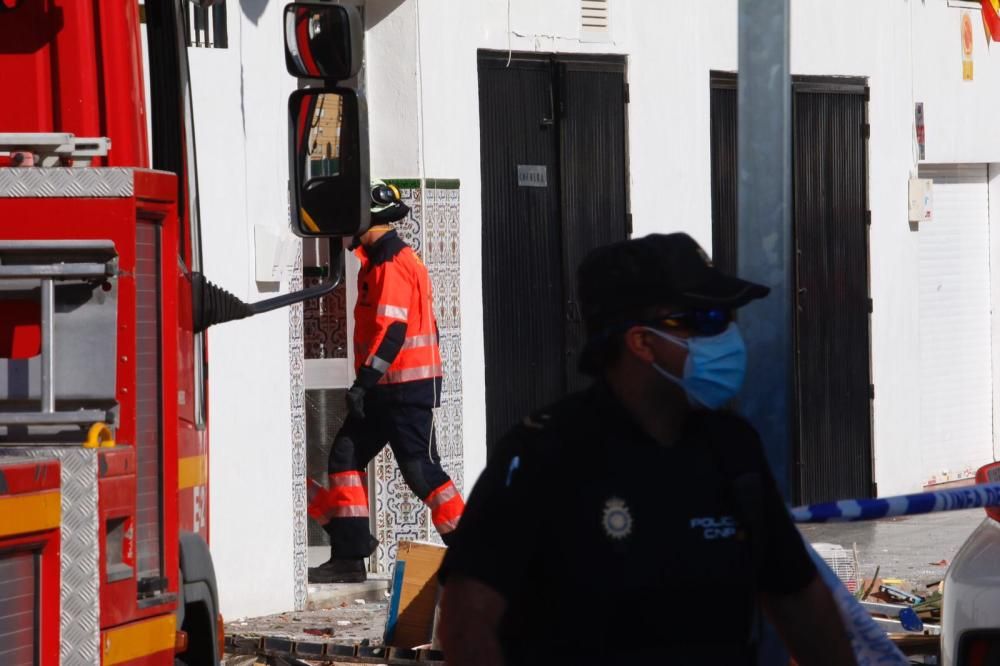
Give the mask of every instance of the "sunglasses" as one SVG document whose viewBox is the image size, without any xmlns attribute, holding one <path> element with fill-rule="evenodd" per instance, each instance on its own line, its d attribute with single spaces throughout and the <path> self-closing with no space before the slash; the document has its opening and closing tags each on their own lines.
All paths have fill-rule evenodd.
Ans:
<svg viewBox="0 0 1000 666">
<path fill-rule="evenodd" d="M 731 311 L 722 309 L 700 309 L 682 312 L 670 313 L 644 323 L 649 325 L 667 330 L 689 330 L 697 336 L 713 336 L 723 333 L 729 326 L 733 319 Z"/>
</svg>

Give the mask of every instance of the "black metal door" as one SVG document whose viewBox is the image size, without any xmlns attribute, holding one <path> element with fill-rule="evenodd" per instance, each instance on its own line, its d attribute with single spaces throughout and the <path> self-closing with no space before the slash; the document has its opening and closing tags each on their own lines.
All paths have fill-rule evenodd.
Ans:
<svg viewBox="0 0 1000 666">
<path fill-rule="evenodd" d="M 578 362 L 586 337 L 577 302 L 576 269 L 587 253 L 596 247 L 625 239 L 628 233 L 625 115 L 626 88 L 623 62 L 590 62 L 570 61 L 559 64 L 557 73 L 561 95 L 561 141 L 562 206 L 566 329 L 565 356 L 566 388 L 570 391 L 581 390 L 590 380 L 578 370 Z"/>
<path fill-rule="evenodd" d="M 575 269 L 583 255 L 595 246 L 626 237 L 625 102 L 624 58 L 587 59 L 529 54 L 512 54 L 482 51 L 479 55 L 479 83 L 483 219 L 482 242 L 488 448 L 527 414 L 583 385 L 584 380 L 576 371 L 576 359 L 584 341 L 575 294 Z"/>
<path fill-rule="evenodd" d="M 872 464 L 869 271 L 866 150 L 867 146 L 866 87 L 863 81 L 798 77 L 793 84 L 793 212 L 796 249 L 795 377 L 794 441 L 795 502 L 813 502 L 874 495 Z M 735 270 L 737 230 L 736 207 L 736 78 L 730 75 L 717 75 L 712 78 L 711 117 L 713 245 L 717 266 Z"/>
<path fill-rule="evenodd" d="M 556 107 L 550 64 L 546 61 L 514 61 L 508 69 L 502 60 L 479 58 L 479 88 L 481 121 L 483 294 L 488 445 L 492 444 L 524 415 L 553 399 L 563 391 L 564 317 L 560 305 L 564 300 L 558 181 L 558 136 L 554 118 Z M 527 183 L 527 168 L 535 175 L 533 184 L 519 185 L 519 166 Z"/>
<path fill-rule="evenodd" d="M 730 273 L 736 273 L 737 255 L 737 156 L 737 93 L 734 79 L 730 77 L 713 79 L 710 101 L 712 179 L 713 237 L 713 263 L 721 269 Z"/>
<path fill-rule="evenodd" d="M 800 502 L 813 502 L 869 496 L 873 493 L 870 358 L 870 322 L 866 153 L 866 103 L 864 86 L 841 87 L 801 83 L 793 95 L 793 202 L 797 263 L 796 366 L 798 385 L 798 433 L 797 480 Z"/>
</svg>

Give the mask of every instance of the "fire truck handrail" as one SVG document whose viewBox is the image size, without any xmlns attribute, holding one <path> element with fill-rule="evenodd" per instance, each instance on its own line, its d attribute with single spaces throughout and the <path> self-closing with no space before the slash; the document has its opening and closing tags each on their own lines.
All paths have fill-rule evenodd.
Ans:
<svg viewBox="0 0 1000 666">
<path fill-rule="evenodd" d="M 109 414 L 107 410 L 99 409 L 44 412 L 39 411 L 31 412 L 0 412 L 0 426 L 23 426 L 28 425 L 37 426 L 60 425 L 84 425 L 89 426 L 94 423 L 109 420 Z M 0 446 L 4 445 L 0 441 Z"/>
<path fill-rule="evenodd" d="M 0 151 L 13 153 L 29 151 L 39 156 L 42 167 L 56 167 L 66 158 L 81 162 L 78 167 L 89 165 L 91 157 L 106 156 L 112 144 L 108 137 L 77 137 L 71 133 L 56 133 L 0 133 Z"/>
<path fill-rule="evenodd" d="M 114 243 L 109 240 L 90 241 L 70 240 L 14 240 L 0 242 L 0 279 L 55 278 L 67 279 L 74 278 L 105 277 L 117 275 L 117 260 Z M 37 264 L 27 263 L 4 264 L 4 253 L 21 254 L 29 254 L 34 252 L 70 254 L 107 253 L 108 258 L 104 261 L 94 261 L 95 256 L 81 257 L 81 261 L 75 261 L 72 256 L 60 257 L 58 261 L 54 261 L 49 258 Z"/>
<path fill-rule="evenodd" d="M 0 251 L 9 250 L 38 251 L 58 250 L 71 251 L 89 250 L 96 251 L 109 251 L 113 253 L 115 249 L 114 241 L 108 240 L 81 240 L 77 239 L 51 240 L 0 240 Z"/>
<path fill-rule="evenodd" d="M 116 274 L 115 262 L 109 262 L 105 264 L 92 263 L 49 265 L 24 265 L 8 266 L 0 265 L 0 279 L 51 278 L 79 278 L 112 276 Z"/>
</svg>

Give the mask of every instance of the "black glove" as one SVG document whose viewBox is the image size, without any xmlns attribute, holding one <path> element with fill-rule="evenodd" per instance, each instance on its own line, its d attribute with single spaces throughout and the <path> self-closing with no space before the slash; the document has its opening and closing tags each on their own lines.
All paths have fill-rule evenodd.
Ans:
<svg viewBox="0 0 1000 666">
<path fill-rule="evenodd" d="M 365 419 L 364 404 L 364 398 L 366 391 L 364 388 L 355 384 L 346 393 L 345 398 L 349 414 L 360 419 Z"/>
</svg>

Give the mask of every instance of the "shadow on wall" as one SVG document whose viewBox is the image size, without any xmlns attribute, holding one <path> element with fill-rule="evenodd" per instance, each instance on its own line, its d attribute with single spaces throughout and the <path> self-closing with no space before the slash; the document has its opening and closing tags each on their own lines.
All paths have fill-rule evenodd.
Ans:
<svg viewBox="0 0 1000 666">
<path fill-rule="evenodd" d="M 366 29 L 374 27 L 395 10 L 408 0 L 358 0 L 356 4 L 363 7 Z M 243 13 L 256 26 L 271 0 L 240 0 L 240 6 Z M 284 0 L 282 0 L 282 4 L 286 4 Z"/>
<path fill-rule="evenodd" d="M 240 0 L 240 7 L 244 15 L 256 26 L 260 18 L 266 10 L 270 0 Z"/>
<path fill-rule="evenodd" d="M 390 14 L 406 2 L 408 0 L 368 0 L 364 4 L 364 8 L 365 28 L 369 29 L 377 25 Z"/>
</svg>

